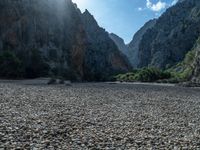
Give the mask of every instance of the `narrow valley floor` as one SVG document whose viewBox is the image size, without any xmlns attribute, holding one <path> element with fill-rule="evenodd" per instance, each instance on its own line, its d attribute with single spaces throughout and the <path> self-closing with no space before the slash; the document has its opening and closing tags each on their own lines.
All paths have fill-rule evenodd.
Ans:
<svg viewBox="0 0 200 150">
<path fill-rule="evenodd" d="M 200 148 L 200 89 L 176 87 L 170 86 L 146 85 L 113 84 L 99 83 L 78 83 L 71 86 L 24 85 L 17 83 L 2 83 L 0 85 L 0 150 L 21 149 L 30 149 L 34 150 L 45 149 L 47 150 L 60 149 L 74 150 L 79 149 L 139 149 L 143 150 L 148 149 L 196 149 Z"/>
</svg>

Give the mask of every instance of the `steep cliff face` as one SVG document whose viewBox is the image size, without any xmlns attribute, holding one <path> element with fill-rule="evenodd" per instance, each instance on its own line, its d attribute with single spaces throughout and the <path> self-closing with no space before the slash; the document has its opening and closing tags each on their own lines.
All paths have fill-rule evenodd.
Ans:
<svg viewBox="0 0 200 150">
<path fill-rule="evenodd" d="M 33 50 L 41 52 L 41 59 L 48 63 L 52 70 L 58 70 L 55 72 L 59 72 L 62 70 L 66 70 L 68 71 L 73 70 L 77 76 L 82 76 L 81 71 L 77 66 L 72 63 L 75 58 L 74 53 L 78 48 L 81 52 L 85 49 L 83 46 L 86 40 L 86 37 L 78 10 L 70 0 L 39 0 L 21 0 L 17 1 L 11 0 L 2 0 L 0 3 L 0 43 L 2 43 L 1 50 L 11 50 L 15 52 L 22 60 L 26 66 L 27 73 L 26 77 L 33 77 L 37 74 L 32 75 L 31 70 L 29 71 L 30 65 L 34 65 L 30 58 Z"/>
<path fill-rule="evenodd" d="M 87 13 L 82 14 L 76 6 L 69 0 L 17 0 L 0 0 L 0 51 L 9 50 L 13 51 L 22 61 L 26 66 L 27 71 L 30 68 L 30 64 L 33 65 L 35 64 L 28 58 L 32 56 L 32 51 L 37 51 L 41 54 L 41 58 L 49 65 L 50 69 L 49 71 L 58 74 L 64 74 L 67 76 L 72 76 L 77 79 L 82 80 L 86 79 L 85 77 L 93 78 L 97 71 L 100 78 L 105 74 L 110 75 L 115 72 L 128 70 L 128 64 L 119 51 L 114 43 L 108 38 L 108 34 L 96 24 L 94 18 L 89 18 L 92 20 L 87 20 Z M 109 65 L 113 63 L 113 61 L 110 57 L 116 55 L 121 63 L 119 66 Z M 97 50 L 96 46 L 100 46 Z M 101 64 L 101 68 L 97 66 Z M 100 45 L 105 43 L 105 46 Z M 31 75 L 30 70 L 29 73 Z M 100 37 L 102 38 L 95 38 Z"/>
<path fill-rule="evenodd" d="M 138 67 L 139 60 L 138 56 L 139 52 L 139 45 L 142 39 L 144 34 L 146 33 L 148 29 L 150 29 L 155 25 L 156 21 L 156 19 L 154 19 L 149 21 L 137 32 L 136 33 L 130 43 L 126 45 L 124 42 L 124 40 L 115 34 L 111 33 L 110 36 L 110 37 L 115 43 L 118 47 L 121 52 L 127 57 L 133 67 L 136 68 Z"/>
<path fill-rule="evenodd" d="M 200 84 L 200 37 L 197 41 L 197 42 L 194 49 L 196 54 L 195 53 L 194 63 L 192 64 L 193 68 L 192 79 L 193 82 Z"/>
<path fill-rule="evenodd" d="M 99 27 L 99 26 L 93 16 L 87 10 L 83 13 L 82 18 L 83 22 L 86 33 L 88 40 L 87 50 L 85 54 L 87 59 L 85 61 L 85 65 L 84 63 L 85 69 L 85 77 L 87 80 L 91 80 L 87 78 L 91 75 L 93 76 L 94 80 L 99 79 L 105 80 L 104 79 L 104 77 L 106 77 L 110 76 L 110 72 L 114 73 L 121 72 L 126 72 L 131 68 L 128 61 L 124 55 L 120 52 L 116 45 L 110 38 L 108 33 L 103 28 Z M 100 75 L 104 75 L 101 78 Z"/>
<path fill-rule="evenodd" d="M 162 68 L 166 68 L 175 64 L 183 60 L 187 52 L 192 49 L 193 46 L 200 33 L 200 0 L 182 0 L 184 1 L 179 1 L 176 5 L 170 8 L 157 20 L 155 25 L 144 34 L 142 39 L 139 45 L 139 67 L 152 66 Z"/>
<path fill-rule="evenodd" d="M 156 23 L 156 19 L 155 19 L 148 21 L 134 36 L 131 42 L 127 45 L 129 53 L 128 56 L 129 54 L 129 59 L 134 68 L 137 68 L 139 64 L 139 46 L 144 34 L 150 29 L 153 28 Z"/>
<path fill-rule="evenodd" d="M 128 57 L 128 52 L 129 54 L 128 48 L 123 39 L 117 35 L 113 33 L 110 33 L 109 36 L 115 43 L 120 51 L 125 55 Z"/>
</svg>

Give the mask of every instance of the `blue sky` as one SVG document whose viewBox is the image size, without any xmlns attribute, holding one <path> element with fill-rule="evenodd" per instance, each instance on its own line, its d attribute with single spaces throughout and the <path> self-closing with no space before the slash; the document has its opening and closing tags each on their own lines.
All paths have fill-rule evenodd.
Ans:
<svg viewBox="0 0 200 150">
<path fill-rule="evenodd" d="M 95 18 L 100 26 L 104 28 L 109 32 L 115 33 L 124 39 L 126 43 L 130 42 L 135 32 L 137 32 L 144 24 L 146 22 L 151 19 L 156 18 L 162 14 L 166 9 L 176 3 L 177 0 L 71 0 L 76 3 L 77 3 L 78 7 L 80 8 L 82 12 L 86 9 L 88 9 Z"/>
</svg>

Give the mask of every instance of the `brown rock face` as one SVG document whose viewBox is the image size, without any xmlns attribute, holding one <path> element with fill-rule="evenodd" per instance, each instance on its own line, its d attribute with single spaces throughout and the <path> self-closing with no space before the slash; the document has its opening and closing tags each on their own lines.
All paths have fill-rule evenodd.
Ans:
<svg viewBox="0 0 200 150">
<path fill-rule="evenodd" d="M 127 65 L 123 60 L 123 58 L 122 60 L 118 54 L 113 54 L 111 57 L 111 63 L 113 68 L 117 69 L 124 68 L 124 66 L 128 66 Z M 129 69 L 125 70 L 127 73 L 128 70 Z"/>
<path fill-rule="evenodd" d="M 89 15 L 88 17 L 89 12 L 82 14 L 78 8 L 69 0 L 0 0 L 0 51 L 9 50 L 13 51 L 21 60 L 26 66 L 26 70 L 29 70 L 29 64 L 34 65 L 34 62 L 30 62 L 29 56 L 30 50 L 38 50 L 42 56 L 41 59 L 48 64 L 50 68 L 49 72 L 70 77 L 81 80 L 98 80 L 105 79 L 117 72 L 127 71 L 130 67 L 126 59 L 119 51 L 115 44 L 110 39 L 107 32 L 103 29 L 99 27 L 94 18 Z M 108 57 L 114 54 L 116 55 L 117 62 L 121 62 L 119 66 L 111 64 L 114 62 Z"/>
<path fill-rule="evenodd" d="M 76 36 L 77 38 L 77 42 L 78 44 L 74 46 L 73 47 L 71 52 L 72 54 L 72 64 L 74 64 L 74 66 L 77 70 L 79 74 L 83 77 L 84 75 L 84 71 L 83 73 L 84 67 L 84 62 L 85 54 L 86 46 L 83 40 L 85 35 L 83 30 L 82 29 L 82 34 Z"/>
</svg>

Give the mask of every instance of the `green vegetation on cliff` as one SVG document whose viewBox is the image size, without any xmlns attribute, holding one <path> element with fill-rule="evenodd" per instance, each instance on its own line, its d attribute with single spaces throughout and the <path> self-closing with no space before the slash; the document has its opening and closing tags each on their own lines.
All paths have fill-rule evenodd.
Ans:
<svg viewBox="0 0 200 150">
<path fill-rule="evenodd" d="M 189 51 L 186 55 L 184 60 L 176 65 L 169 69 L 168 70 L 173 76 L 175 78 L 181 82 L 187 81 L 191 78 L 193 70 L 193 66 L 192 65 L 194 61 L 196 51 L 195 53 L 195 50 L 190 50 L 192 51 Z"/>
<path fill-rule="evenodd" d="M 130 82 L 134 82 L 138 81 L 143 82 L 157 82 L 172 83 L 176 83 L 188 81 L 191 79 L 194 68 L 193 64 L 195 60 L 195 58 L 196 50 L 194 49 L 187 53 L 184 60 L 176 65 L 166 70 L 162 70 L 155 68 L 144 68 L 137 70 L 135 70 L 132 72 L 124 74 L 120 74 L 115 77 L 115 78 L 117 81 Z"/>
</svg>

